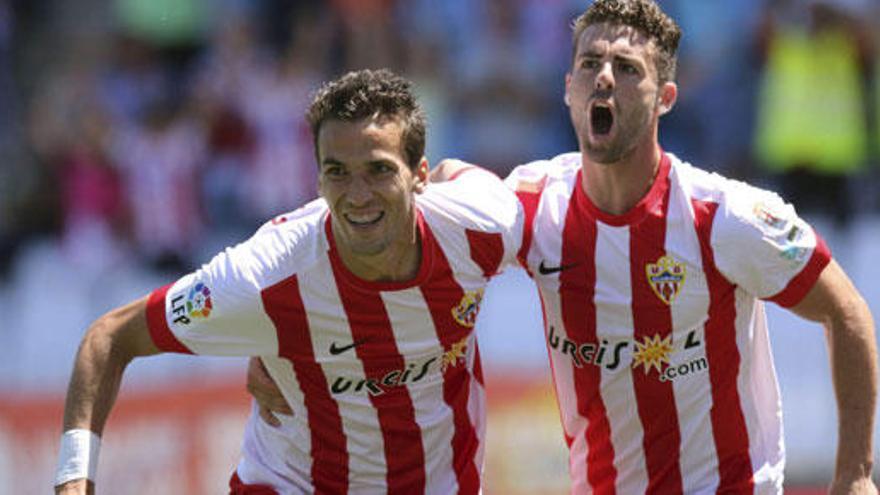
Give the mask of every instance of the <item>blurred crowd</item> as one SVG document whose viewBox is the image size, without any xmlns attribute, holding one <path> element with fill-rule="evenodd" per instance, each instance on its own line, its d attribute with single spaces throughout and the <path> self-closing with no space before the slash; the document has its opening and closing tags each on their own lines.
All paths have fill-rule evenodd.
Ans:
<svg viewBox="0 0 880 495">
<path fill-rule="evenodd" d="M 569 22 L 589 4 L 581 0 L 0 0 L 0 281 L 34 240 L 55 242 L 69 262 L 102 265 L 113 259 L 175 274 L 191 268 L 209 253 L 244 238 L 263 222 L 314 197 L 316 176 L 311 137 L 302 117 L 311 94 L 322 81 L 357 67 L 390 67 L 413 80 L 429 116 L 428 157 L 432 163 L 451 155 L 492 168 L 502 175 L 518 164 L 576 148 L 562 100 L 564 77 L 571 55 Z M 880 208 L 877 166 L 880 153 L 880 0 L 744 0 L 717 2 L 660 0 L 684 28 L 679 67 L 680 98 L 676 109 L 662 120 L 661 141 L 666 149 L 706 168 L 774 186 L 802 209 L 824 212 L 844 229 L 857 213 Z"/>
</svg>

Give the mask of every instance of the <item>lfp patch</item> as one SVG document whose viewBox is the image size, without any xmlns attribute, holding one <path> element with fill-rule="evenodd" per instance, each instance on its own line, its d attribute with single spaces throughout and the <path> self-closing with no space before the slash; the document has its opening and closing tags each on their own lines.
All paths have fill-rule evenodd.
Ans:
<svg viewBox="0 0 880 495">
<path fill-rule="evenodd" d="M 213 307 L 210 289 L 203 282 L 198 282 L 189 291 L 185 305 L 187 314 L 192 318 L 196 319 L 201 318 L 207 318 L 210 314 Z"/>
</svg>

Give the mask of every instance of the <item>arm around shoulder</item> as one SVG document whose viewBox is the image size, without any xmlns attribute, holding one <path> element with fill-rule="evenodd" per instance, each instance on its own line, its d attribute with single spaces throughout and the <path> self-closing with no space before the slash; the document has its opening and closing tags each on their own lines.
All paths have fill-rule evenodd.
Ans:
<svg viewBox="0 0 880 495">
<path fill-rule="evenodd" d="M 481 167 L 455 159 L 443 159 L 429 173 L 428 181 L 436 183 L 449 181 L 454 179 L 466 171 L 475 169 L 482 170 Z"/>
<path fill-rule="evenodd" d="M 55 489 L 57 493 L 91 493 L 93 486 L 90 481 L 87 486 L 85 478 L 94 471 L 97 461 L 97 441 L 101 434 L 118 392 L 124 370 L 128 363 L 136 357 L 159 353 L 149 333 L 146 314 L 146 297 L 109 312 L 94 322 L 84 336 L 76 356 L 66 398 L 63 429 L 66 433 L 63 438 Z"/>
<path fill-rule="evenodd" d="M 795 313 L 805 318 L 821 323 L 825 328 L 831 364 L 832 380 L 837 400 L 838 412 L 838 445 L 834 479 L 831 489 L 832 494 L 876 494 L 877 490 L 871 479 L 873 464 L 872 443 L 878 379 L 877 348 L 874 322 L 867 304 L 837 262 L 832 260 L 824 269 L 815 284 L 800 303 L 791 308 Z"/>
</svg>

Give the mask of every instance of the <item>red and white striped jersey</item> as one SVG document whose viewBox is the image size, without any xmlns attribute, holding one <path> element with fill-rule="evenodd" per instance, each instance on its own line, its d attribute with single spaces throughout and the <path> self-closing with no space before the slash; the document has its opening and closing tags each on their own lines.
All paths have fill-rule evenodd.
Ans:
<svg viewBox="0 0 880 495">
<path fill-rule="evenodd" d="M 518 256 L 538 285 L 544 314 L 545 332 L 565 435 L 569 446 L 572 493 L 659 493 L 781 493 L 784 459 L 780 400 L 766 328 L 763 299 L 788 307 L 800 302 L 831 258 L 823 240 L 776 195 L 693 167 L 665 153 L 652 188 L 634 208 L 619 217 L 603 213 L 592 203 L 581 186 L 581 154 L 572 153 L 518 167 L 506 181 L 516 191 L 526 211 L 524 241 Z"/>
<path fill-rule="evenodd" d="M 319 199 L 266 225 L 251 239 L 218 255 L 204 267 L 152 293 L 147 310 L 152 339 L 164 351 L 219 355 L 260 356 L 295 413 L 275 430 L 252 413 L 248 421 L 238 475 L 243 483 L 269 485 L 280 493 L 313 493 L 478 494 L 484 444 L 485 400 L 474 325 L 488 278 L 515 260 L 522 233 L 522 213 L 514 195 L 492 174 L 475 170 L 447 183 L 432 184 L 416 198 L 422 253 L 421 266 L 415 279 L 401 283 L 371 283 L 356 277 L 344 267 L 335 248 L 327 205 Z"/>
</svg>

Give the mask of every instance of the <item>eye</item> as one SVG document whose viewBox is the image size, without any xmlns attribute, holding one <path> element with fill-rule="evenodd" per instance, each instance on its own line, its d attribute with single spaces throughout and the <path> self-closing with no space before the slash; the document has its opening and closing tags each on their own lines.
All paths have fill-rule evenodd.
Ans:
<svg viewBox="0 0 880 495">
<path fill-rule="evenodd" d="M 382 175 L 392 173 L 396 170 L 393 166 L 385 162 L 376 162 L 372 164 L 371 169 L 373 173 Z"/>
<path fill-rule="evenodd" d="M 343 178 L 347 176 L 347 172 L 344 167 L 337 165 L 326 165 L 322 170 L 322 174 L 326 177 L 332 179 L 339 179 Z"/>
<path fill-rule="evenodd" d="M 584 59 L 581 63 L 581 68 L 589 70 L 591 70 L 595 69 L 599 67 L 599 63 L 598 60 L 592 59 Z"/>
<path fill-rule="evenodd" d="M 620 62 L 616 65 L 618 65 L 618 70 L 624 74 L 631 75 L 638 75 L 639 73 L 638 68 L 634 64 L 627 62 Z"/>
</svg>

